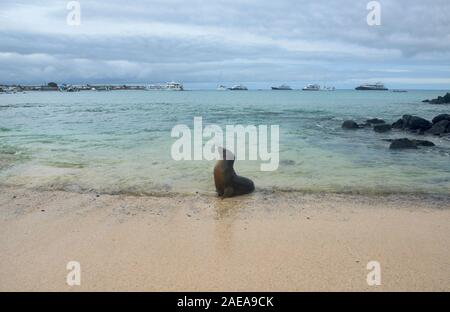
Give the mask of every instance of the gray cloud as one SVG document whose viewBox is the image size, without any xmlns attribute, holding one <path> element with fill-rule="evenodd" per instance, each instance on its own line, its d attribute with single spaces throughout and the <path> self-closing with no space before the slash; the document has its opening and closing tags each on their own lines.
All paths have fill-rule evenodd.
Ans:
<svg viewBox="0 0 450 312">
<path fill-rule="evenodd" d="M 80 0 L 82 11 L 82 24 L 76 28 L 66 25 L 66 1 L 39 0 L 35 1 L 3 0 L 0 15 L 0 74 L 4 83 L 41 83 L 51 80 L 62 82 L 148 82 L 179 80 L 188 83 L 253 82 L 261 84 L 272 82 L 328 82 L 340 86 L 350 86 L 354 83 L 381 79 L 399 86 L 419 86 L 448 88 L 450 84 L 450 4 L 449 0 L 411 1 L 380 0 L 382 11 L 382 26 L 369 27 L 366 22 L 366 0 L 279 1 L 194 1 L 170 0 L 134 1 L 128 4 L 121 1 Z"/>
</svg>

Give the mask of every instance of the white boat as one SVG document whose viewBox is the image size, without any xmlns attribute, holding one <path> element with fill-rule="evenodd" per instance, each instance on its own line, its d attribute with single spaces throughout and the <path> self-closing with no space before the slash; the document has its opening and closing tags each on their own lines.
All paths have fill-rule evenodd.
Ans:
<svg viewBox="0 0 450 312">
<path fill-rule="evenodd" d="M 172 82 L 170 82 L 166 84 L 166 89 L 170 91 L 184 91 L 184 88 L 182 84 L 180 83 Z"/>
<path fill-rule="evenodd" d="M 110 86 L 104 85 L 106 86 L 96 86 L 96 91 L 102 91 L 100 92 L 107 91 L 111 91 L 111 90 Z"/>
<path fill-rule="evenodd" d="M 289 86 L 285 84 L 280 85 L 282 86 L 276 87 L 272 87 L 272 90 L 291 90 L 293 89 Z"/>
<path fill-rule="evenodd" d="M 64 92 L 79 92 L 80 90 L 81 89 L 75 86 L 66 84 L 62 84 L 59 88 L 59 91 Z"/>
<path fill-rule="evenodd" d="M 218 92 L 219 91 L 223 91 L 227 90 L 227 87 L 223 85 L 221 85 L 217 87 Z"/>
<path fill-rule="evenodd" d="M 234 86 L 230 88 L 228 88 L 228 90 L 237 91 L 244 91 L 248 90 L 248 88 L 242 85 L 238 85 Z"/>
<path fill-rule="evenodd" d="M 385 87 L 383 83 L 379 82 L 378 82 L 374 84 L 364 84 L 355 88 L 356 90 L 373 91 L 388 91 L 388 88 Z"/>
<path fill-rule="evenodd" d="M 302 89 L 304 91 L 320 91 L 320 85 L 314 84 L 309 84 Z"/>
<path fill-rule="evenodd" d="M 169 83 L 153 85 L 150 85 L 146 87 L 146 90 L 151 91 L 184 91 L 184 88 L 182 84 L 181 83 L 173 82 L 169 82 Z"/>
<path fill-rule="evenodd" d="M 22 91 L 21 87 L 17 87 L 11 86 L 12 87 L 7 87 L 3 89 L 2 90 L 3 93 L 10 94 L 15 94 L 21 92 L 22 92 Z"/>
</svg>

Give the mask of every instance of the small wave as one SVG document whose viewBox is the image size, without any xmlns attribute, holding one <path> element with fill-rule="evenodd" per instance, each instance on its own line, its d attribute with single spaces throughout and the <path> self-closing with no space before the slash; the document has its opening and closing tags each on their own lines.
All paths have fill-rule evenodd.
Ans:
<svg viewBox="0 0 450 312">
<path fill-rule="evenodd" d="M 0 169 L 3 169 L 8 168 L 14 165 L 15 163 L 28 159 L 28 156 L 24 151 L 8 145 L 0 145 Z"/>
<path fill-rule="evenodd" d="M 4 127 L 0 127 L 0 132 L 8 132 L 13 131 L 11 129 Z"/>
<path fill-rule="evenodd" d="M 169 129 L 160 129 L 162 128 L 156 129 L 150 129 L 146 128 L 141 131 L 149 133 L 158 132 L 167 132 L 171 130 Z"/>
<path fill-rule="evenodd" d="M 15 155 L 19 153 L 19 151 L 18 149 L 8 145 L 0 145 L 0 154 L 7 155 Z"/>
<path fill-rule="evenodd" d="M 61 168 L 73 168 L 80 169 L 85 168 L 85 165 L 83 164 L 77 163 L 63 162 L 59 162 L 56 161 L 52 162 L 48 162 L 44 163 L 52 167 Z"/>
<path fill-rule="evenodd" d="M 109 110 L 107 110 L 100 108 L 90 108 L 92 109 L 86 109 L 81 111 L 84 112 L 98 113 L 102 112 L 109 112 Z"/>
<path fill-rule="evenodd" d="M 163 185 L 158 187 L 154 187 L 150 189 L 146 189 L 143 187 L 132 186 L 128 187 L 116 188 L 99 188 L 87 187 L 76 183 L 70 182 L 59 182 L 55 181 L 48 184 L 35 187 L 35 189 L 43 191 L 61 191 L 84 194 L 93 193 L 103 195 L 120 195 L 140 197 L 171 197 L 191 194 L 195 192 L 186 193 L 178 192 L 174 192 L 169 185 Z"/>
<path fill-rule="evenodd" d="M 296 165 L 296 162 L 293 160 L 285 159 L 287 160 L 281 160 L 280 163 L 282 165 L 291 166 Z"/>
<path fill-rule="evenodd" d="M 23 104 L 14 104 L 0 105 L 0 108 L 4 109 L 11 108 L 33 108 L 38 107 L 38 108 L 47 106 L 41 103 L 25 103 Z"/>
<path fill-rule="evenodd" d="M 416 197 L 432 198 L 441 199 L 445 199 L 450 202 L 450 194 L 442 193 L 437 193 L 429 192 L 422 190 L 416 190 L 414 191 L 398 189 L 384 189 L 380 188 L 376 189 L 345 189 L 337 190 L 339 189 L 317 188 L 300 188 L 278 187 L 260 188 L 259 191 L 263 193 L 288 193 L 311 194 L 330 194 L 343 195 L 366 196 L 372 197 L 379 196 L 386 197 L 395 195 L 409 197 L 407 196 Z"/>
<path fill-rule="evenodd" d="M 255 110 L 247 112 L 243 113 L 243 115 L 248 115 L 253 116 L 255 115 L 260 116 L 278 116 L 283 115 L 283 112 L 268 111 L 260 110 Z"/>
<path fill-rule="evenodd" d="M 429 201 L 431 207 L 436 207 L 440 209 L 449 208 L 448 204 L 450 201 L 450 194 L 422 192 L 394 191 L 364 191 L 360 190 L 336 191 L 316 189 L 310 189 L 280 188 L 276 187 L 262 188 L 257 187 L 256 192 L 251 195 L 256 196 L 261 196 L 265 198 L 269 196 L 293 196 L 300 199 L 302 195 L 308 195 L 317 196 L 325 198 L 328 196 L 342 196 L 342 200 L 348 200 L 347 196 L 351 196 L 378 200 L 383 198 L 388 199 L 393 196 L 397 200 L 401 200 L 414 202 L 417 200 L 424 200 Z M 169 198 L 187 196 L 196 196 L 200 194 L 204 197 L 216 198 L 217 196 L 212 190 L 188 191 L 178 191 L 159 189 L 150 189 L 146 190 L 136 187 L 130 187 L 122 189 L 100 189 L 84 187 L 78 184 L 67 183 L 61 184 L 52 184 L 32 187 L 32 189 L 39 191 L 58 191 L 82 194 L 91 194 L 117 196 L 150 197 L 165 198 Z"/>
<path fill-rule="evenodd" d="M 285 113 L 289 113 L 289 114 L 293 113 L 304 114 L 311 114 L 315 115 L 320 114 L 326 114 L 327 112 L 328 111 L 320 110 L 316 110 L 298 109 L 287 109 L 282 111 Z"/>
</svg>

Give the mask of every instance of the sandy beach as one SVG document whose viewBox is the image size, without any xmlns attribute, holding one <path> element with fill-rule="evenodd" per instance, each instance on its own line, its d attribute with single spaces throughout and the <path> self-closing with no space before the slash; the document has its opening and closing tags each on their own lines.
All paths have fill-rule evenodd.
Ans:
<svg viewBox="0 0 450 312">
<path fill-rule="evenodd" d="M 177 195 L 169 197 L 143 197 L 116 195 L 83 194 L 59 191 L 44 191 L 2 186 L 0 194 L 0 291 L 450 291 L 450 204 L 447 198 L 407 196 L 370 197 L 353 195 L 256 192 L 252 196 L 222 200 L 210 194 Z M 66 284 L 66 263 L 77 260 L 81 265 L 81 285 L 71 287 Z M 369 270 L 365 267 L 369 261 L 377 261 L 381 264 L 382 286 L 368 286 L 366 280 Z"/>
</svg>

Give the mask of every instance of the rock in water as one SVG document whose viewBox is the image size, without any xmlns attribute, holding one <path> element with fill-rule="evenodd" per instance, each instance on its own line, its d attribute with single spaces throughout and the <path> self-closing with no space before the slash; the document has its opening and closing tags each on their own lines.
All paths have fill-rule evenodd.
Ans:
<svg viewBox="0 0 450 312">
<path fill-rule="evenodd" d="M 430 100 L 426 100 L 422 102 L 424 102 L 434 104 L 450 104 L 450 93 L 447 93 L 447 94 L 443 96 L 439 96 L 438 98 Z"/>
<path fill-rule="evenodd" d="M 255 189 L 254 183 L 249 179 L 244 177 L 238 176 L 234 170 L 234 164 L 235 158 L 233 154 L 229 151 L 225 149 L 219 148 L 220 151 L 223 156 L 223 160 L 219 160 L 216 164 L 214 171 L 214 178 L 216 189 L 218 195 L 224 198 L 238 196 L 247 194 L 252 193 Z"/>
<path fill-rule="evenodd" d="M 428 130 L 432 127 L 432 123 L 429 121 L 423 118 L 415 116 L 408 115 L 404 115 L 402 119 L 403 119 L 403 128 L 411 130 L 419 130 L 424 131 Z"/>
<path fill-rule="evenodd" d="M 448 114 L 441 114 L 439 115 L 434 118 L 433 117 L 432 123 L 435 124 L 441 121 L 445 120 L 450 121 L 450 115 Z"/>
<path fill-rule="evenodd" d="M 402 138 L 400 139 L 395 139 L 391 141 L 390 149 L 417 149 L 419 145 L 420 146 L 432 147 L 436 145 L 432 142 L 424 140 L 411 140 L 407 138 Z"/>
<path fill-rule="evenodd" d="M 379 124 L 374 126 L 374 131 L 379 133 L 383 133 L 391 131 L 392 127 L 391 125 L 387 124 Z"/>
<path fill-rule="evenodd" d="M 343 125 L 342 123 L 342 128 L 345 129 L 349 129 L 353 130 L 354 129 L 358 129 L 360 128 L 358 124 L 355 121 L 351 120 L 346 120 L 348 121 L 344 121 Z"/>
<path fill-rule="evenodd" d="M 447 133 L 450 133 L 450 121 L 448 120 L 442 120 L 438 122 L 434 124 L 433 124 L 432 128 L 427 131 L 426 133 L 428 134 L 439 135 Z"/>
<path fill-rule="evenodd" d="M 392 128 L 397 129 L 403 129 L 403 119 L 400 119 L 398 120 L 392 124 Z"/>
<path fill-rule="evenodd" d="M 417 146 L 434 147 L 435 145 L 434 143 L 429 141 L 423 140 L 412 140 L 413 143 Z"/>
<path fill-rule="evenodd" d="M 375 125 L 384 124 L 385 122 L 384 120 L 376 118 L 372 118 L 374 119 L 370 119 L 366 120 L 367 125 L 368 124 Z"/>
<path fill-rule="evenodd" d="M 393 140 L 390 146 L 390 149 L 417 149 L 417 145 L 412 141 L 406 138 L 401 138 L 403 139 L 397 139 Z"/>
</svg>

